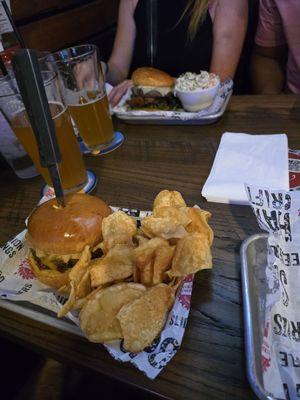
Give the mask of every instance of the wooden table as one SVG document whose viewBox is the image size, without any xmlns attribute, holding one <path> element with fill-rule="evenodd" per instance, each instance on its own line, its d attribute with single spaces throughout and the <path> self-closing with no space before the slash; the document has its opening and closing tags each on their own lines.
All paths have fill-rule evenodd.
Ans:
<svg viewBox="0 0 300 400">
<path fill-rule="evenodd" d="M 284 132 L 288 134 L 290 148 L 300 149 L 300 97 L 290 96 L 249 96 L 233 97 L 226 113 L 218 123 L 210 126 L 146 126 L 117 123 L 116 127 L 125 134 L 126 140 L 122 147 L 108 155 L 97 158 L 86 157 L 86 164 L 98 174 L 99 181 L 95 194 L 101 197 L 109 204 L 144 209 L 149 209 L 156 193 L 166 188 L 180 191 L 189 205 L 197 204 L 213 213 L 211 224 L 215 233 L 213 248 L 213 270 L 198 273 L 195 279 L 189 320 L 181 348 L 156 380 L 151 381 L 131 365 L 115 362 L 102 347 L 79 337 L 59 331 L 0 308 L 0 334 L 61 361 L 78 364 L 167 398 L 186 399 L 255 399 L 247 382 L 245 368 L 239 250 L 242 241 L 250 235 L 260 231 L 249 207 L 207 203 L 201 196 L 201 189 L 209 173 L 222 133 L 228 131 L 259 133 L 275 133 Z M 2 244 L 24 228 L 24 220 L 39 199 L 43 179 L 37 178 L 22 181 L 14 177 L 13 172 L 1 172 L 0 199 L 0 243 Z"/>
</svg>

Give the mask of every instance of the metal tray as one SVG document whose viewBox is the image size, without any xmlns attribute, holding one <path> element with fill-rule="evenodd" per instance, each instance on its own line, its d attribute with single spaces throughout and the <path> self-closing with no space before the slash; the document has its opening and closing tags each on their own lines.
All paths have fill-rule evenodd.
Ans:
<svg viewBox="0 0 300 400">
<path fill-rule="evenodd" d="M 261 365 L 261 349 L 265 316 L 264 308 L 266 296 L 266 280 L 265 273 L 267 262 L 267 242 L 268 234 L 264 233 L 260 233 L 251 236 L 246 240 L 242 244 L 240 252 L 241 258 L 242 287 L 243 291 L 244 318 L 245 342 L 247 369 L 248 380 L 253 390 L 260 400 L 279 400 L 267 394 L 264 388 L 263 381 L 263 377 Z"/>
<path fill-rule="evenodd" d="M 117 118 L 127 123 L 132 124 L 144 124 L 167 125 L 207 125 L 215 123 L 223 115 L 225 111 L 230 98 L 232 94 L 232 90 L 226 94 L 225 99 L 219 111 L 213 114 L 207 115 L 200 118 L 194 118 L 186 120 L 183 120 L 179 118 L 163 117 L 160 115 L 139 116 L 129 115 L 124 112 L 120 113 L 116 112 L 114 114 Z"/>
<path fill-rule="evenodd" d="M 83 333 L 78 326 L 74 324 L 71 320 L 65 318 L 61 319 L 58 319 L 55 313 L 41 307 L 25 301 L 12 301 L 0 299 L 0 308 L 2 308 L 16 313 L 29 318 L 33 320 L 47 325 L 69 333 L 84 337 Z"/>
</svg>

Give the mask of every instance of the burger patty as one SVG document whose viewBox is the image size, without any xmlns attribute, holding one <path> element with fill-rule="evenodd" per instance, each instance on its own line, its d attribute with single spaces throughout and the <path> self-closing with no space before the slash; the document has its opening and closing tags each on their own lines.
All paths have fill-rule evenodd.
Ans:
<svg viewBox="0 0 300 400">
<path fill-rule="evenodd" d="M 171 93 L 166 96 L 149 96 L 150 92 L 145 95 L 133 95 L 127 102 L 127 104 L 131 110 L 144 109 L 148 109 L 176 111 L 182 108 L 180 101 Z"/>
<path fill-rule="evenodd" d="M 51 258 L 46 256 L 44 257 L 38 257 L 33 249 L 31 249 L 33 255 L 36 262 L 40 269 L 45 269 L 56 270 L 62 273 L 71 268 L 78 262 L 78 259 L 71 259 L 67 261 L 69 262 L 65 262 L 61 259 L 57 258 Z M 92 259 L 99 258 L 103 255 L 102 249 L 98 248 L 93 252 L 92 251 L 91 257 Z"/>
<path fill-rule="evenodd" d="M 70 259 L 67 263 L 63 261 L 58 259 L 54 259 L 50 260 L 49 258 L 45 257 L 38 257 L 33 249 L 31 249 L 34 258 L 36 262 L 40 269 L 47 269 L 56 270 L 60 272 L 64 272 L 68 269 L 71 268 L 76 264 L 78 260 L 76 259 Z"/>
</svg>

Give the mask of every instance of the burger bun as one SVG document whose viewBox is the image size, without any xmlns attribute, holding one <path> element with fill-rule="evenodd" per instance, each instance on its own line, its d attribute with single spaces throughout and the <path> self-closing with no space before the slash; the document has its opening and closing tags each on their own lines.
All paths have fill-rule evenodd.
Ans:
<svg viewBox="0 0 300 400">
<path fill-rule="evenodd" d="M 102 220 L 111 213 L 111 209 L 100 199 L 96 197 L 84 194 L 77 193 L 66 197 L 66 207 L 58 207 L 56 199 L 52 199 L 44 203 L 35 209 L 31 214 L 28 221 L 28 227 L 27 240 L 32 249 L 41 251 L 50 254 L 63 255 L 70 254 L 81 253 L 87 245 L 91 248 L 99 244 L 102 240 Z"/>
<path fill-rule="evenodd" d="M 132 75 L 132 81 L 134 86 L 159 87 L 174 87 L 174 79 L 170 75 L 165 72 L 155 68 L 151 67 L 142 67 L 135 70 Z"/>
</svg>

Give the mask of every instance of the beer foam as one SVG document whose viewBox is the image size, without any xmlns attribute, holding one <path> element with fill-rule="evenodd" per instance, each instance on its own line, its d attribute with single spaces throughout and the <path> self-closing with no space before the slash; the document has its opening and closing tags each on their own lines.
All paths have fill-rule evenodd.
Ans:
<svg viewBox="0 0 300 400">
<path fill-rule="evenodd" d="M 91 100 L 86 103 L 78 104 L 79 103 L 74 104 L 70 104 L 71 107 L 80 107 L 92 104 L 97 102 L 105 98 L 106 95 L 105 94 L 101 97 L 97 97 L 96 99 Z"/>
</svg>

